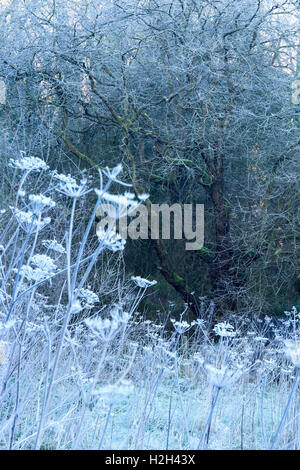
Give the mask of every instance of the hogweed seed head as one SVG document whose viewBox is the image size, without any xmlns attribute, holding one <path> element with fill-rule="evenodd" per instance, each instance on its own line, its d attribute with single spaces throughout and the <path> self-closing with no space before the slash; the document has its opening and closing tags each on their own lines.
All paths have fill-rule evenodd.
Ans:
<svg viewBox="0 0 300 470">
<path fill-rule="evenodd" d="M 64 253 L 66 252 L 65 248 L 54 239 L 55 240 L 43 240 L 42 243 L 44 247 L 50 250 L 56 251 L 56 252 L 60 253 Z"/>
<path fill-rule="evenodd" d="M 45 279 L 49 276 L 49 273 L 44 271 L 43 270 L 39 268 L 35 268 L 35 269 L 28 265 L 23 265 L 20 270 L 20 274 L 26 278 L 27 280 L 31 280 L 37 282 L 38 282 Z"/>
<path fill-rule="evenodd" d="M 150 195 L 147 193 L 143 193 L 138 195 L 138 199 L 142 201 L 142 202 L 146 201 L 149 197 Z"/>
<path fill-rule="evenodd" d="M 150 281 L 146 279 L 142 278 L 139 276 L 131 276 L 131 280 L 133 280 L 138 287 L 145 288 L 145 289 L 149 287 L 153 286 L 157 284 L 157 282 L 156 280 Z"/>
<path fill-rule="evenodd" d="M 31 262 L 33 265 L 42 270 L 46 272 L 51 273 L 56 270 L 56 266 L 54 262 L 51 257 L 48 256 L 43 254 L 37 254 L 32 257 Z"/>
<path fill-rule="evenodd" d="M 115 233 L 114 231 L 104 230 L 103 228 L 99 227 L 98 226 L 96 234 L 100 242 L 102 242 L 105 247 L 114 252 L 120 251 L 124 250 L 126 242 L 126 240 L 122 238 L 120 234 Z"/>
<path fill-rule="evenodd" d="M 217 333 L 215 334 L 221 337 L 232 337 L 236 336 L 236 333 L 233 326 L 226 322 L 221 322 L 217 324 L 216 324 L 214 328 L 214 332 Z"/>
<path fill-rule="evenodd" d="M 177 321 L 174 319 L 169 320 L 172 322 L 173 326 L 177 333 L 182 334 L 184 334 L 191 326 L 189 323 L 183 320 L 181 321 Z"/>
<path fill-rule="evenodd" d="M 55 178 L 59 180 L 61 182 L 72 186 L 72 185 L 76 186 L 77 185 L 76 181 L 70 174 L 66 175 L 62 174 L 58 174 L 56 170 L 55 169 L 52 173 L 54 177 Z"/>
<path fill-rule="evenodd" d="M 220 389 L 227 387 L 234 383 L 234 382 L 240 378 L 243 372 L 243 365 L 237 365 L 235 369 L 230 369 L 228 366 L 224 365 L 218 368 L 210 364 L 205 364 L 204 366 L 206 370 L 208 379 L 210 383 Z"/>
<path fill-rule="evenodd" d="M 27 212 L 17 209 L 14 211 L 17 221 L 23 229 L 23 230 L 27 232 L 30 230 L 33 232 L 37 231 L 36 230 L 40 231 L 47 225 L 51 222 L 51 218 L 50 217 L 46 217 L 43 219 L 35 217 L 37 216 L 31 211 L 27 211 Z"/>
<path fill-rule="evenodd" d="M 115 182 L 123 186 L 129 187 L 133 186 L 131 184 L 125 183 L 120 180 L 117 178 L 120 173 L 123 169 L 122 164 L 119 164 L 111 170 L 110 170 L 107 166 L 105 170 L 102 170 L 103 174 L 108 178 L 108 180 Z M 101 177 L 101 172 L 100 175 Z"/>
<path fill-rule="evenodd" d="M 75 198 L 79 198 L 86 194 L 90 191 L 87 187 L 87 180 L 85 179 L 81 181 L 79 185 L 74 178 L 69 175 L 59 174 L 54 171 L 53 174 L 54 178 L 59 179 L 59 184 L 56 190 L 61 193 L 69 197 Z"/>
<path fill-rule="evenodd" d="M 99 298 L 97 294 L 88 289 L 81 288 L 78 293 L 78 297 L 81 299 L 82 305 L 86 308 L 91 308 L 95 305 L 94 304 L 99 302 Z"/>
<path fill-rule="evenodd" d="M 119 217 L 121 217 L 126 213 L 130 213 L 134 208 L 138 207 L 139 203 L 135 200 L 133 198 L 131 193 L 119 194 L 114 194 L 106 192 L 103 192 L 103 191 L 96 188 L 95 187 L 95 191 L 98 197 L 105 200 L 105 201 L 114 205 L 119 208 Z"/>
<path fill-rule="evenodd" d="M 23 157 L 24 152 L 21 152 L 22 158 L 18 160 L 10 159 L 10 161 L 9 166 L 26 171 L 34 171 L 45 170 L 49 168 L 47 164 L 42 160 L 40 158 L 31 156 L 29 157 Z"/>
<path fill-rule="evenodd" d="M 89 328 L 96 337 L 100 337 L 104 341 L 108 341 L 118 332 L 120 327 L 127 324 L 130 318 L 130 314 L 122 309 L 119 305 L 115 305 L 112 309 L 110 313 L 112 319 L 106 318 L 103 319 L 98 316 L 91 318 L 87 318 L 85 321 L 86 326 Z"/>
<path fill-rule="evenodd" d="M 47 209 L 55 207 L 56 203 L 49 197 L 47 197 L 41 194 L 37 195 L 32 194 L 30 195 L 29 196 L 29 200 L 31 203 L 33 213 L 38 214 Z"/>
</svg>

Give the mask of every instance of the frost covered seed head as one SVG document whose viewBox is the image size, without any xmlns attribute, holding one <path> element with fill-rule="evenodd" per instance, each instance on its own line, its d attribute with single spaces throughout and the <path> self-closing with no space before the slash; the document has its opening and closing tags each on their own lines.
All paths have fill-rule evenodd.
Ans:
<svg viewBox="0 0 300 470">
<path fill-rule="evenodd" d="M 157 282 L 156 280 L 150 281 L 146 279 L 142 278 L 139 276 L 131 276 L 131 280 L 133 280 L 136 284 L 138 286 L 142 288 L 147 288 L 157 284 Z"/>
<path fill-rule="evenodd" d="M 124 250 L 126 242 L 127 241 L 120 236 L 120 235 L 108 230 L 104 230 L 100 227 L 98 227 L 96 233 L 99 240 L 103 243 L 105 247 L 114 252 L 120 251 Z"/>
<path fill-rule="evenodd" d="M 175 329 L 179 334 L 182 334 L 186 332 L 191 326 L 188 322 L 184 321 L 175 321 L 175 319 L 171 319 L 170 321 L 172 322 Z"/>
<path fill-rule="evenodd" d="M 33 265 L 40 269 L 49 273 L 50 273 L 56 270 L 56 266 L 54 262 L 51 257 L 48 256 L 43 254 L 37 254 L 32 257 L 31 262 Z"/>
<path fill-rule="evenodd" d="M 122 195 L 118 194 L 114 194 L 102 191 L 96 188 L 95 187 L 95 191 L 98 197 L 102 199 L 116 207 L 117 210 L 115 212 L 117 219 L 123 216 L 126 214 L 130 214 L 134 209 L 138 207 L 139 203 L 138 201 L 134 200 L 131 193 L 126 193 Z"/>
<path fill-rule="evenodd" d="M 109 340 L 114 334 L 117 330 L 119 325 L 118 321 L 114 320 L 111 320 L 107 318 L 102 320 L 99 316 L 94 318 L 89 318 L 85 320 L 85 322 L 86 326 L 90 329 L 95 336 L 99 337 L 104 341 Z"/>
<path fill-rule="evenodd" d="M 44 247 L 50 250 L 56 251 L 56 252 L 60 253 L 64 253 L 66 252 L 65 248 L 54 239 L 55 240 L 43 240 L 42 243 Z"/>
<path fill-rule="evenodd" d="M 85 308 L 91 308 L 93 307 L 95 303 L 99 302 L 99 298 L 97 294 L 88 289 L 81 288 L 79 292 L 78 291 L 78 296 L 81 300 Z"/>
<path fill-rule="evenodd" d="M 209 364 L 205 364 L 205 368 L 207 373 L 207 375 L 209 382 L 220 389 L 229 386 L 237 380 L 242 374 L 242 366 L 239 366 L 235 369 L 230 369 L 226 366 L 222 366 L 221 369 Z"/>
<path fill-rule="evenodd" d="M 87 318 L 85 321 L 86 326 L 89 328 L 96 337 L 100 337 L 103 341 L 107 341 L 111 339 L 118 332 L 121 325 L 126 325 L 130 317 L 129 313 L 124 311 L 117 305 L 110 311 L 111 319 L 107 318 L 103 319 L 99 317 Z"/>
<path fill-rule="evenodd" d="M 79 185 L 74 178 L 69 175 L 59 174 L 57 172 L 53 172 L 54 179 L 55 178 L 59 180 L 59 184 L 58 188 L 56 188 L 58 192 L 59 192 L 73 198 L 78 198 L 88 193 L 89 189 L 86 187 L 87 183 L 86 179 L 82 180 Z"/>
<path fill-rule="evenodd" d="M 149 198 L 150 195 L 146 193 L 143 193 L 138 195 L 138 199 L 144 202 L 145 201 Z"/>
<path fill-rule="evenodd" d="M 58 174 L 55 170 L 53 173 L 54 178 L 58 179 L 61 182 L 72 186 L 72 185 L 76 186 L 77 185 L 76 181 L 70 174 L 66 175 L 62 174 Z"/>
<path fill-rule="evenodd" d="M 47 197 L 41 194 L 40 195 L 36 195 L 32 194 L 33 195 L 29 195 L 29 200 L 31 203 L 33 213 L 37 214 L 40 213 L 46 209 L 55 207 L 56 203 L 49 197 Z"/>
<path fill-rule="evenodd" d="M 44 170 L 48 169 L 48 166 L 44 161 L 37 157 L 33 157 L 32 156 L 28 157 L 24 157 L 18 160 L 10 159 L 10 166 L 19 169 L 26 171 L 35 171 Z"/>
<path fill-rule="evenodd" d="M 215 334 L 221 337 L 232 337 L 236 336 L 236 332 L 234 332 L 234 327 L 228 323 L 226 322 L 221 322 L 217 324 L 216 324 L 214 328 L 214 332 L 217 333 Z"/>
<path fill-rule="evenodd" d="M 23 276 L 29 280 L 32 280 L 37 282 L 41 280 L 45 279 L 53 274 L 56 269 L 56 265 L 51 258 L 45 255 L 41 254 L 37 254 L 32 257 L 30 262 L 34 267 L 27 265 L 23 265 L 20 271 Z"/>
<path fill-rule="evenodd" d="M 51 222 L 51 218 L 50 217 L 46 217 L 43 219 L 39 218 L 31 211 L 27 211 L 27 212 L 16 209 L 15 212 L 15 216 L 17 220 L 17 221 L 26 232 L 30 230 L 33 232 L 37 231 L 36 230 L 40 231 L 47 225 Z"/>
<path fill-rule="evenodd" d="M 118 176 L 122 170 L 123 169 L 122 164 L 119 164 L 111 170 L 110 171 L 108 167 L 107 166 L 105 170 L 101 170 L 110 181 L 113 181 L 123 186 L 129 187 L 133 186 L 131 184 L 125 183 L 119 180 L 118 177 Z"/>
</svg>

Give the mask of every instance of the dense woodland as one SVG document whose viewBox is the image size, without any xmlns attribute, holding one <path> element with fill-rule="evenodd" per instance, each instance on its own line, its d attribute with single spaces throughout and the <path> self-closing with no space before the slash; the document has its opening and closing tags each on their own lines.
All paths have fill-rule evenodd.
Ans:
<svg viewBox="0 0 300 470">
<path fill-rule="evenodd" d="M 0 450 L 103 450 L 111 453 L 97 453 L 98 462 L 138 466 L 144 463 L 134 451 L 166 450 L 175 463 L 188 463 L 181 457 L 190 455 L 201 465 L 199 450 L 300 450 L 300 92 L 300 0 L 0 0 Z M 188 232 L 177 224 L 181 214 L 173 209 L 167 229 L 138 224 L 135 210 L 150 220 L 161 205 L 168 208 L 204 207 L 204 244 L 196 235 L 197 249 L 186 249 L 192 231 L 202 223 L 195 210 Z M 138 236 L 126 238 L 112 226 L 128 213 Z M 112 219 L 106 226 L 101 225 L 103 212 Z M 122 450 L 129 451 L 124 461 Z"/>
<path fill-rule="evenodd" d="M 191 316 L 197 317 L 201 301 L 214 301 L 219 319 L 228 312 L 280 314 L 293 305 L 300 306 L 300 233 L 299 190 L 300 148 L 298 82 L 300 76 L 299 31 L 300 4 L 295 0 L 41 0 L 14 0 L 1 3 L 0 32 L 0 78 L 5 85 L 6 95 L 0 106 L 1 202 L 3 207 L 9 205 L 18 183 L 17 176 L 6 167 L 9 159 L 28 154 L 45 160 L 51 168 L 66 172 L 82 172 L 92 179 L 97 177 L 97 167 L 113 167 L 121 162 L 124 169 L 123 180 L 132 185 L 134 192 L 151 194 L 147 204 L 151 211 L 151 203 L 202 203 L 205 207 L 205 243 L 201 250 L 185 251 L 185 240 L 128 240 L 124 253 L 118 255 L 118 269 L 127 275 L 138 274 L 159 281 L 146 306 L 151 315 L 173 300 L 181 307 L 188 302 Z M 81 204 L 74 235 L 79 238 L 96 198 L 91 193 Z M 64 232 L 64 221 L 70 208 L 64 205 L 62 216 L 54 221 L 53 233 L 59 227 Z"/>
</svg>

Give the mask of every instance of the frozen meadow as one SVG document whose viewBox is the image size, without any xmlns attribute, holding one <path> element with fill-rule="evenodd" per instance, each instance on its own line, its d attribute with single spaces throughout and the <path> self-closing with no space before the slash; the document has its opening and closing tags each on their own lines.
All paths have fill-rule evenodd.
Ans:
<svg viewBox="0 0 300 470">
<path fill-rule="evenodd" d="M 128 186 L 120 180 L 122 166 L 99 171 L 98 187 L 87 177 L 77 178 L 52 171 L 41 159 L 23 155 L 10 163 L 12 175 L 19 181 L 13 206 L 1 208 L 0 267 L 0 449 L 272 449 L 300 449 L 299 423 L 300 317 L 295 307 L 275 320 L 269 316 L 233 316 L 217 321 L 214 315 L 214 303 L 199 299 L 199 318 L 187 321 L 187 305 L 178 319 L 173 316 L 173 303 L 155 322 L 144 318 L 141 300 L 150 294 L 157 282 L 136 276 L 127 279 L 116 259 L 125 246 L 125 241 L 109 228 L 96 234 L 94 218 L 99 204 L 108 201 L 127 209 L 134 208 L 149 196 L 120 192 Z M 86 195 L 94 192 L 95 202 L 84 227 L 79 222 L 84 209 Z M 119 195 L 110 191 L 112 187 L 119 187 Z"/>
</svg>

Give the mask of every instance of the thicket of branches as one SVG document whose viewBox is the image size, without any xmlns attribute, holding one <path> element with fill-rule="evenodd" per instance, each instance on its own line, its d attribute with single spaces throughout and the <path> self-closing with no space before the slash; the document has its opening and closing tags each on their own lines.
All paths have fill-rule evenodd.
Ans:
<svg viewBox="0 0 300 470">
<path fill-rule="evenodd" d="M 114 0 L 13 0 L 2 8 L 0 23 L 0 75 L 6 86 L 6 101 L 0 108 L 1 128 L 2 199 L 9 199 L 14 183 L 6 175 L 5 166 L 9 158 L 16 158 L 20 151 L 39 157 L 66 171 L 75 166 L 94 174 L 97 166 L 113 166 L 121 160 L 128 180 L 137 193 L 148 192 L 152 196 L 148 203 L 205 203 L 205 243 L 203 249 L 192 252 L 184 251 L 184 240 L 164 241 L 153 240 L 133 242 L 127 253 L 127 270 L 158 277 L 170 288 L 167 295 L 178 295 L 197 314 L 197 297 L 202 296 L 215 299 L 220 315 L 227 311 L 280 311 L 297 302 L 300 293 L 299 264 L 299 105 L 292 103 L 292 85 L 297 75 L 299 32 L 299 4 L 292 0 L 166 0 L 127 0 L 119 2 Z"/>
</svg>

